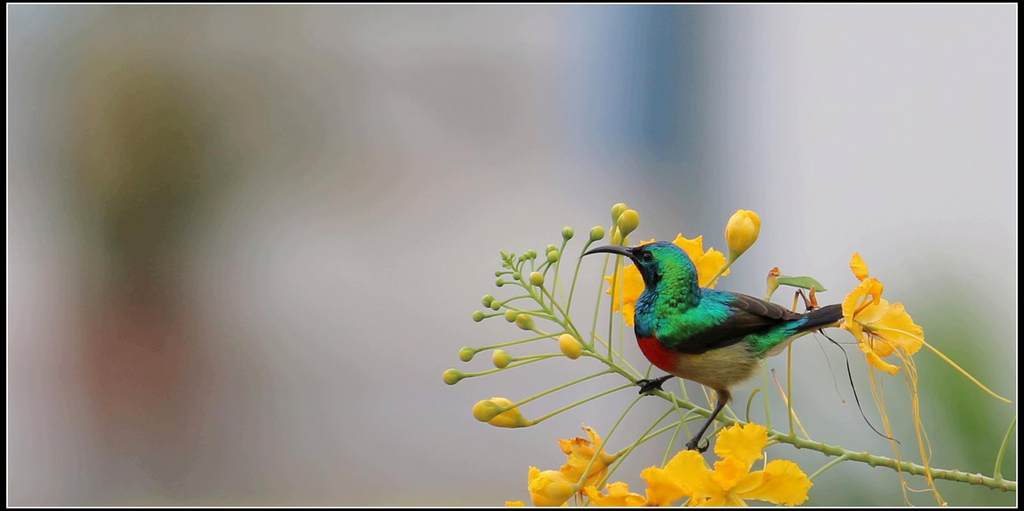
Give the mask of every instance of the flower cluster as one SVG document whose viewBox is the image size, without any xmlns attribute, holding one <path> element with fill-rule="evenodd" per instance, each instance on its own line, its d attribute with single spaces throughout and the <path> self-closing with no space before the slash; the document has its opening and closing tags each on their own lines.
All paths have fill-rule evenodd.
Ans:
<svg viewBox="0 0 1024 511">
<path fill-rule="evenodd" d="M 959 479 L 955 471 L 933 471 L 928 464 L 930 453 L 920 420 L 917 396 L 917 372 L 912 356 L 925 346 L 989 394 L 1005 401 L 924 340 L 923 330 L 900 304 L 883 299 L 883 282 L 871 275 L 863 259 L 855 252 L 849 266 L 859 283 L 841 302 L 842 318 L 831 326 L 846 329 L 855 339 L 869 366 L 892 376 L 903 370 L 912 398 L 912 409 L 924 468 L 896 459 L 841 448 L 814 441 L 804 431 L 800 439 L 792 428 L 799 423 L 790 393 L 777 385 L 790 417 L 790 433 L 772 430 L 768 399 L 772 387 L 755 389 L 747 401 L 747 421 L 741 421 L 734 412 L 717 417 L 721 427 L 712 433 L 717 460 L 709 467 L 701 451 L 676 451 L 678 434 L 689 422 L 711 413 L 690 399 L 683 384 L 678 393 L 659 389 L 651 394 L 669 407 L 640 437 L 624 443 L 620 451 L 606 450 L 616 430 L 643 395 L 635 397 L 603 438 L 595 429 L 584 425 L 586 436 L 558 440 L 566 461 L 559 469 L 528 468 L 526 486 L 531 504 L 539 506 L 583 505 L 629 507 L 640 506 L 744 506 L 748 500 L 795 506 L 807 501 L 813 478 L 843 460 L 896 468 L 902 483 L 905 472 L 925 475 L 938 503 L 943 503 L 932 481 L 937 477 L 1003 488 L 1009 483 L 1001 479 L 980 483 L 974 478 Z M 576 257 L 566 253 L 576 231 L 569 226 L 561 230 L 561 243 L 519 253 L 501 251 L 495 286 L 516 291 L 504 299 L 487 294 L 480 300 L 484 308 L 471 313 L 474 322 L 500 317 L 526 336 L 457 351 L 459 360 L 470 364 L 478 354 L 489 352 L 491 368 L 470 372 L 449 368 L 442 375 L 444 383 L 454 386 L 463 380 L 507 372 L 549 360 L 586 361 L 597 364 L 597 371 L 516 400 L 498 396 L 477 401 L 471 409 L 475 420 L 500 428 L 528 428 L 610 394 L 633 388 L 651 377 L 651 367 L 639 371 L 619 351 L 612 319 L 617 313 L 626 324 L 633 325 L 636 303 L 645 287 L 638 269 L 619 255 L 640 226 L 640 213 L 621 202 L 611 207 L 611 224 L 591 227 Z M 705 245 L 701 234 L 690 239 L 679 232 L 672 241 L 694 263 L 699 287 L 714 288 L 735 262 L 755 244 L 761 231 L 761 217 L 751 210 L 737 210 L 723 229 L 727 254 Z M 574 320 L 572 313 L 583 254 L 607 236 L 612 246 L 594 252 L 607 252 L 599 281 L 601 288 L 587 325 Z M 649 464 L 639 475 L 647 483 L 644 493 L 634 493 L 625 481 L 608 481 L 638 446 L 672 430 L 661 464 Z M 764 449 L 771 444 L 790 444 L 838 457 L 808 477 L 795 462 L 764 457 Z M 827 290 L 813 277 L 784 275 L 777 267 L 768 272 L 765 301 L 781 286 L 796 288 L 792 309 L 797 312 L 797 296 L 807 291 L 806 308 L 817 307 L 816 294 Z M 620 377 L 616 385 L 606 386 L 583 398 L 528 417 L 521 409 L 568 388 L 597 382 Z M 751 401 L 758 393 L 765 402 L 765 427 L 750 420 Z M 881 396 L 873 392 L 887 434 L 892 435 Z M 603 333 L 597 326 L 604 295 L 609 328 Z M 523 351 L 530 346 L 549 346 L 537 352 Z M 661 425 L 669 416 L 679 416 L 677 421 Z M 507 501 L 508 506 L 526 505 L 523 501 Z M 575 265 L 563 275 L 563 263 Z M 895 355 L 901 366 L 885 360 Z M 787 380 L 793 378 L 789 364 Z M 868 373 L 874 391 L 873 373 Z"/>
</svg>

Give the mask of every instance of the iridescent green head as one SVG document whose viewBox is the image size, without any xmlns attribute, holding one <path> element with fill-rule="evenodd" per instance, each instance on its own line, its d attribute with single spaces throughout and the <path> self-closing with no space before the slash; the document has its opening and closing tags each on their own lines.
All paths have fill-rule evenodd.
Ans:
<svg viewBox="0 0 1024 511">
<path fill-rule="evenodd" d="M 595 253 L 609 253 L 621 255 L 630 258 L 642 275 L 647 290 L 676 291 L 690 293 L 697 293 L 697 272 L 691 260 L 679 247 L 669 242 L 660 241 L 634 247 L 608 246 L 599 247 L 588 251 L 584 255 Z"/>
</svg>

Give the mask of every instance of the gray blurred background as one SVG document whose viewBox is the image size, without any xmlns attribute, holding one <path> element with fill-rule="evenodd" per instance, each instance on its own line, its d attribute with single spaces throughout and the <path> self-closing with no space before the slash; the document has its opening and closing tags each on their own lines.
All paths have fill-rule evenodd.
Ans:
<svg viewBox="0 0 1024 511">
<path fill-rule="evenodd" d="M 596 368 L 585 361 L 555 360 L 447 388 L 439 376 L 448 367 L 487 369 L 489 356 L 462 364 L 457 348 L 515 338 L 520 332 L 503 321 L 471 322 L 481 294 L 492 293 L 499 249 L 520 251 L 558 242 L 560 227 L 607 223 L 610 204 L 624 200 L 643 215 L 636 239 L 703 233 L 707 243 L 721 249 L 724 221 L 738 207 L 760 212 L 763 234 L 721 287 L 760 295 L 768 268 L 815 276 L 830 288 L 821 301 L 838 301 L 855 283 L 846 266 L 851 252 L 859 249 L 894 301 L 903 301 L 932 342 L 991 387 L 1016 401 L 1017 7 L 1013 6 L 19 6 L 8 7 L 8 503 L 18 505 L 501 505 L 506 499 L 526 499 L 526 467 L 556 468 L 564 461 L 555 440 L 578 434 L 581 422 L 606 432 L 633 393 L 619 393 L 527 430 L 500 430 L 473 421 L 469 407 L 487 396 L 522 397 Z M 996 451 L 1016 408 L 990 399 L 924 350 L 917 357 L 934 466 L 991 474 Z M 888 444 L 869 431 L 853 405 L 840 355 L 808 338 L 796 345 L 796 406 L 813 438 L 888 455 Z M 816 480 L 809 505 L 901 505 L 895 472 L 844 463 Z M 950 503 L 1012 505 L 1016 495 L 939 481 Z M 661 400 L 643 400 L 609 444 L 620 449 L 664 410 Z M 617 475 L 642 490 L 639 469 L 659 462 L 668 435 L 641 448 Z M 885 382 L 898 438 L 914 445 L 900 378 Z M 524 408 L 531 417 L 614 384 L 600 379 Z M 576 315 L 585 316 L 597 290 L 597 262 L 586 266 Z M 797 460 L 809 474 L 827 459 L 779 445 L 769 455 Z M 863 359 L 848 345 L 863 401 L 867 395 Z M 1004 463 L 1003 476 L 1016 479 L 1015 440 Z M 758 378 L 736 393 L 740 404 L 763 380 Z M 772 395 L 776 421 L 785 415 L 777 394 Z M 767 364 L 783 372 L 784 356 Z"/>
</svg>

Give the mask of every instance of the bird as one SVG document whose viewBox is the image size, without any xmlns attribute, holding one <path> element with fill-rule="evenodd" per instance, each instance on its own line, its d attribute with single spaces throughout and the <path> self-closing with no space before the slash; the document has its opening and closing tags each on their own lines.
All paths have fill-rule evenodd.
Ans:
<svg viewBox="0 0 1024 511">
<path fill-rule="evenodd" d="M 798 337 L 835 324 L 843 318 L 841 304 L 829 305 L 799 313 L 773 303 L 741 293 L 700 287 L 696 267 L 685 252 L 672 243 L 662 241 L 631 247 L 613 245 L 594 248 L 583 254 L 607 253 L 627 257 L 635 264 L 643 279 L 646 288 L 635 304 L 634 331 L 640 351 L 656 367 L 670 374 L 658 378 L 638 380 L 641 395 L 659 390 L 665 381 L 677 377 L 697 382 L 715 390 L 717 397 L 716 406 L 696 435 L 686 443 L 687 449 L 703 452 L 707 447 L 699 448 L 701 438 L 731 397 L 731 389 L 754 374 L 762 359 L 777 354 Z"/>
</svg>

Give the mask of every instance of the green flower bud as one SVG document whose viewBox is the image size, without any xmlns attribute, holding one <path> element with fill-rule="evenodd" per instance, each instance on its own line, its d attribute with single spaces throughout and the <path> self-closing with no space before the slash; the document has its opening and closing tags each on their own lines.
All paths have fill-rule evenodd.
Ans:
<svg viewBox="0 0 1024 511">
<path fill-rule="evenodd" d="M 473 417 L 482 422 L 487 422 L 495 417 L 499 412 L 501 407 L 490 400 L 480 400 L 473 406 L 472 411 Z"/>
<path fill-rule="evenodd" d="M 628 209 L 628 206 L 624 203 L 617 203 L 612 206 L 611 210 L 612 224 L 616 224 L 621 213 Z"/>
<path fill-rule="evenodd" d="M 623 238 L 624 238 L 634 231 L 639 226 L 640 218 L 638 212 L 632 209 L 627 209 L 621 213 L 616 224 L 621 233 Z"/>
<path fill-rule="evenodd" d="M 443 380 L 446 384 L 450 385 L 454 385 L 460 381 L 464 376 L 461 372 L 454 369 L 447 369 L 443 374 Z"/>
<path fill-rule="evenodd" d="M 476 350 L 470 347 L 461 347 L 458 355 L 460 360 L 464 362 L 470 362 L 475 355 Z"/>
<path fill-rule="evenodd" d="M 480 322 L 484 319 L 485 319 L 484 313 L 478 310 L 473 312 L 472 317 L 473 321 L 476 322 Z"/>
<path fill-rule="evenodd" d="M 502 369 L 508 366 L 511 361 L 511 357 L 505 350 L 498 349 L 493 352 L 492 357 L 492 362 L 496 368 Z"/>
<path fill-rule="evenodd" d="M 612 234 L 611 241 L 613 245 L 623 245 L 624 238 L 618 226 L 614 226 Z"/>
<path fill-rule="evenodd" d="M 558 247 L 556 245 L 552 244 L 548 244 L 545 249 L 545 253 L 555 250 L 557 250 Z"/>
<path fill-rule="evenodd" d="M 490 307 L 491 309 L 495 311 L 500 310 L 503 304 L 501 301 L 495 299 L 495 300 L 491 302 Z"/>
<path fill-rule="evenodd" d="M 604 238 L 605 234 L 605 230 L 604 230 L 603 226 L 598 225 L 593 227 L 590 231 L 589 239 L 592 243 L 600 240 Z"/>
<path fill-rule="evenodd" d="M 531 273 L 529 278 L 530 282 L 533 286 L 541 287 L 544 283 L 544 276 L 539 272 L 535 272 L 537 271 Z"/>
<path fill-rule="evenodd" d="M 530 420 L 526 419 L 521 413 L 517 407 L 513 407 L 513 402 L 507 398 L 497 397 L 492 397 L 491 399 L 479 401 L 474 406 L 472 410 L 474 418 L 482 422 L 486 422 L 494 426 L 510 428 L 527 427 L 533 424 Z"/>
<path fill-rule="evenodd" d="M 531 249 L 524 252 L 524 253 L 522 257 L 523 259 L 528 260 L 535 259 L 537 255 L 536 251 L 535 251 Z"/>
<path fill-rule="evenodd" d="M 495 281 L 496 288 L 497 287 L 503 287 L 506 283 L 503 279 L 499 278 Z"/>
<path fill-rule="evenodd" d="M 521 274 L 518 272 L 516 272 L 512 274 L 512 278 L 516 280 L 520 280 L 521 278 Z"/>
<path fill-rule="evenodd" d="M 520 313 L 517 311 L 511 310 L 509 310 L 505 312 L 504 317 L 508 322 L 515 322 L 517 317 Z"/>
<path fill-rule="evenodd" d="M 520 313 L 515 319 L 515 322 L 517 326 L 524 330 L 534 330 L 534 322 L 532 317 L 527 314 Z"/>
<path fill-rule="evenodd" d="M 558 261 L 560 256 L 560 255 L 557 249 L 547 253 L 547 261 L 552 264 Z"/>
<path fill-rule="evenodd" d="M 562 230 L 562 235 L 563 239 L 567 241 L 573 238 L 574 236 L 574 230 L 573 228 L 569 226 L 565 226 Z"/>
<path fill-rule="evenodd" d="M 490 307 L 492 302 L 496 299 L 491 295 L 487 294 L 482 297 L 481 301 L 482 305 L 486 307 Z"/>
</svg>

